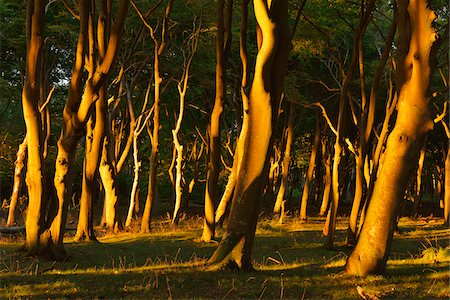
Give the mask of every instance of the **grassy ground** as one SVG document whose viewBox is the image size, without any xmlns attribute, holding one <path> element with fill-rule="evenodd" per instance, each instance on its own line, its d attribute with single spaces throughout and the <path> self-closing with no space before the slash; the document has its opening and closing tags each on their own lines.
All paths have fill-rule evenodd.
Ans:
<svg viewBox="0 0 450 300">
<path fill-rule="evenodd" d="M 23 256 L 14 251 L 20 244 L 21 238 L 2 237 L 0 244 L 0 298 L 211 298 L 224 299 L 247 298 L 286 299 L 291 298 L 318 299 L 357 299 L 357 286 L 371 297 L 416 299 L 423 298 L 446 298 L 450 297 L 449 284 L 449 239 L 450 231 L 441 225 L 442 220 L 431 218 L 415 220 L 402 218 L 399 225 L 401 233 L 396 235 L 386 275 L 358 278 L 342 274 L 345 259 L 350 250 L 344 244 L 345 222 L 341 219 L 338 227 L 336 249 L 330 252 L 322 248 L 323 239 L 321 233 L 324 219 L 312 218 L 308 224 L 301 224 L 289 218 L 285 225 L 278 225 L 276 221 L 265 219 L 260 222 L 254 247 L 255 272 L 250 273 L 224 270 L 210 271 L 202 265 L 214 250 L 216 245 L 198 242 L 202 221 L 198 219 L 183 220 L 179 229 L 171 229 L 166 220 L 160 220 L 152 234 L 139 235 L 129 232 L 99 237 L 100 243 L 74 243 L 70 236 L 66 238 L 66 249 L 71 256 L 64 262 L 56 262 Z"/>
</svg>

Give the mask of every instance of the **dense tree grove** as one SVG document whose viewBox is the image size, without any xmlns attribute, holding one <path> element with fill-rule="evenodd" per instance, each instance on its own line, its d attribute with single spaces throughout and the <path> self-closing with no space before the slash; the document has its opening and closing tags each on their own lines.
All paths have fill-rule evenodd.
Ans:
<svg viewBox="0 0 450 300">
<path fill-rule="evenodd" d="M 217 240 L 216 228 L 222 225 L 226 229 L 208 263 L 214 268 L 228 267 L 251 270 L 253 241 L 260 213 L 279 218 L 280 224 L 288 213 L 306 224 L 311 216 L 324 216 L 323 247 L 334 249 L 337 216 L 348 216 L 346 244 L 354 249 L 347 261 L 345 272 L 357 275 L 384 273 L 399 215 L 417 216 L 432 211 L 448 226 L 450 214 L 450 161 L 448 103 L 449 46 L 448 3 L 440 0 L 353 1 L 293 0 L 142 1 L 138 0 L 77 0 L 69 1 L 27 0 L 26 4 L 19 1 L 5 0 L 0 3 L 0 90 L 0 194 L 8 216 L 4 226 L 25 225 L 26 232 L 23 250 L 30 254 L 62 260 L 66 257 L 63 240 L 70 210 L 77 213 L 75 241 L 95 241 L 98 225 L 114 234 L 123 230 L 152 231 L 152 217 L 169 213 L 172 226 L 177 226 L 183 214 L 204 214 L 203 243 Z"/>
</svg>

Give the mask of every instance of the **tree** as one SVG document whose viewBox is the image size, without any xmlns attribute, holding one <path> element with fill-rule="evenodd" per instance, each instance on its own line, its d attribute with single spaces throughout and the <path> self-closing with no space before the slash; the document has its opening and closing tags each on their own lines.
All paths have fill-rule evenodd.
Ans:
<svg viewBox="0 0 450 300">
<path fill-rule="evenodd" d="M 26 142 L 28 149 L 27 169 L 26 180 L 29 197 L 28 211 L 26 219 L 26 237 L 25 246 L 29 254 L 35 255 L 40 253 L 42 245 L 46 241 L 41 241 L 41 235 L 44 230 L 45 210 L 43 179 L 43 153 L 42 151 L 43 143 L 41 135 L 41 121 L 39 111 L 40 90 L 41 86 L 40 69 L 43 50 L 44 32 L 43 33 L 46 0 L 27 0 L 27 6 L 26 31 L 27 49 L 25 78 L 22 96 L 22 102 L 24 118 L 27 132 L 26 137 Z"/>
<path fill-rule="evenodd" d="M 286 65 L 290 48 L 290 44 L 288 22 L 287 18 L 288 4 L 287 0 L 269 2 L 262 0 L 254 1 L 254 12 L 261 34 L 259 39 L 260 45 L 256 60 L 254 76 L 248 102 L 248 106 L 244 105 L 244 119 L 239 139 L 242 146 L 238 145 L 239 164 L 237 170 L 237 180 L 227 228 L 218 247 L 208 262 L 220 266 L 231 264 L 241 269 L 252 269 L 251 255 L 258 215 L 258 209 L 261 199 L 267 161 L 266 157 L 270 144 L 272 129 L 272 103 L 278 103 L 283 88 L 285 69 L 279 69 Z M 273 80 L 276 75 L 279 80 Z"/>
<path fill-rule="evenodd" d="M 436 39 L 436 33 L 432 26 L 436 14 L 429 8 L 426 0 L 398 0 L 399 54 L 400 58 L 397 67 L 397 88 L 399 94 L 397 119 L 393 130 L 388 138 L 382 167 L 375 183 L 374 190 L 368 206 L 364 222 L 357 245 L 347 260 L 346 267 L 346 273 L 361 275 L 384 273 L 391 245 L 400 202 L 403 197 L 409 177 L 414 166 L 411 162 L 416 161 L 426 135 L 433 127 L 433 121 L 430 111 L 430 79 L 432 71 L 430 64 L 430 54 L 433 43 Z"/>
<path fill-rule="evenodd" d="M 217 14 L 216 53 L 216 91 L 214 103 L 208 127 L 209 147 L 208 155 L 209 159 L 208 164 L 208 171 L 205 192 L 205 209 L 204 207 L 205 216 L 203 229 L 202 240 L 209 243 L 214 237 L 215 233 L 215 206 L 217 202 L 218 194 L 217 186 L 220 170 L 220 148 L 221 144 L 220 135 L 220 117 L 224 109 L 224 103 L 226 92 L 225 78 L 226 72 L 226 60 L 230 48 L 231 40 L 231 23 L 232 7 L 233 1 L 227 0 L 227 27 L 224 23 L 224 0 L 217 1 Z M 227 37 L 225 40 L 225 32 Z"/>
</svg>

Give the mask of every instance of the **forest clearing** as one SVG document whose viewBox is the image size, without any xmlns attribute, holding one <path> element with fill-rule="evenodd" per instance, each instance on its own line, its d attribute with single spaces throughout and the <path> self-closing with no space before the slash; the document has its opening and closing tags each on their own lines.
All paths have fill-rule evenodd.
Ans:
<svg viewBox="0 0 450 300">
<path fill-rule="evenodd" d="M 141 235 L 131 232 L 100 236 L 99 243 L 74 243 L 72 234 L 65 238 L 65 242 L 70 255 L 66 261 L 58 262 L 23 256 L 12 250 L 20 245 L 20 238 L 3 237 L 0 242 L 1 251 L 0 272 L 0 297 L 12 299 L 25 298 L 117 298 L 175 299 L 186 298 L 245 299 L 358 299 L 358 289 L 370 299 L 425 299 L 446 298 L 450 297 L 449 274 L 450 253 L 449 240 L 450 232 L 437 217 L 424 217 L 416 219 L 402 218 L 399 223 L 399 233 L 395 235 L 386 276 L 353 277 L 343 273 L 344 264 L 350 249 L 345 244 L 345 218 L 338 219 L 336 247 L 333 251 L 323 249 L 321 238 L 324 218 L 314 218 L 307 225 L 289 217 L 282 226 L 276 220 L 264 219 L 259 222 L 256 234 L 254 257 L 255 272 L 243 272 L 209 269 L 204 264 L 217 245 L 202 243 L 199 239 L 202 228 L 202 218 L 181 219 L 179 228 L 170 228 L 170 219 L 155 220 L 155 230 L 149 234 Z"/>
<path fill-rule="evenodd" d="M 238 0 L 1 0 L 0 13 L 0 298 L 292 298 L 311 299 L 450 298 L 450 207 L 449 2 L 442 0 Z"/>
</svg>

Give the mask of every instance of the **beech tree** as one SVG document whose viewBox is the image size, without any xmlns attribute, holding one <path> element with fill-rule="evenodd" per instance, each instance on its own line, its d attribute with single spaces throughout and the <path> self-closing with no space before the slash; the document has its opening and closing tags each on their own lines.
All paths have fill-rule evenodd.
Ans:
<svg viewBox="0 0 450 300">
<path fill-rule="evenodd" d="M 362 229 L 356 247 L 347 260 L 346 267 L 346 273 L 361 275 L 384 273 L 391 245 L 400 202 L 403 197 L 410 174 L 414 165 L 410 161 L 417 161 L 419 152 L 422 147 L 426 135 L 433 127 L 433 121 L 430 110 L 430 78 L 432 73 L 430 54 L 433 43 L 436 39 L 436 33 L 432 26 L 436 14 L 429 8 L 427 0 L 398 0 L 398 12 L 399 44 L 403 46 L 403 40 L 407 47 L 399 47 L 399 61 L 397 65 L 397 88 L 399 95 L 397 107 L 397 119 L 393 130 L 388 138 L 382 167 L 379 172 L 369 204 Z"/>
<path fill-rule="evenodd" d="M 262 187 L 265 176 L 266 157 L 270 144 L 272 129 L 272 103 L 278 103 L 282 93 L 284 76 L 286 69 L 278 69 L 286 65 L 290 48 L 289 31 L 287 19 L 288 1 L 275 1 L 269 2 L 262 0 L 254 1 L 255 16 L 262 35 L 258 39 L 260 45 L 256 60 L 254 76 L 248 100 L 248 106 L 244 104 L 244 119 L 239 139 L 242 146 L 238 145 L 239 163 L 237 169 L 237 179 L 227 229 L 217 249 L 209 260 L 210 264 L 221 266 L 230 264 L 242 269 L 252 269 L 251 254 L 256 227 L 260 202 L 262 194 Z M 276 75 L 279 80 L 273 80 Z"/>
</svg>

